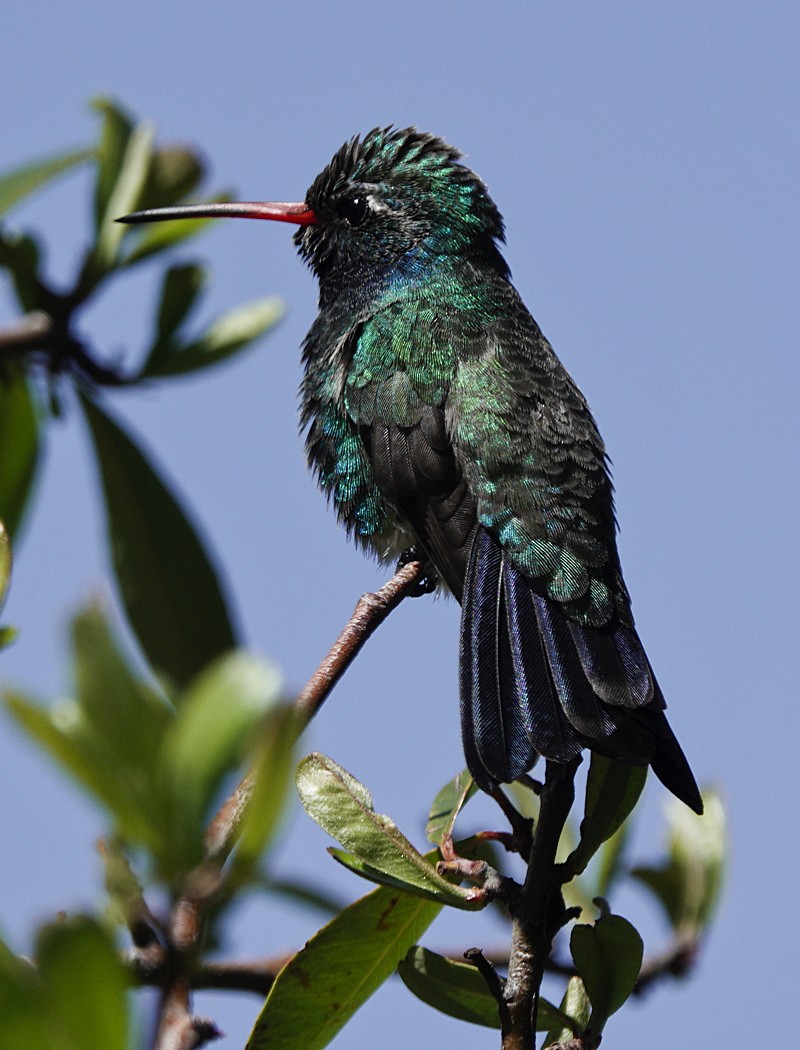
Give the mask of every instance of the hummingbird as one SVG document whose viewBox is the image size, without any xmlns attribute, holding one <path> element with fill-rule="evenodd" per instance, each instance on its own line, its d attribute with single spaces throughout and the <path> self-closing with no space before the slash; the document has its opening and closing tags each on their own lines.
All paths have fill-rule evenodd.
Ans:
<svg viewBox="0 0 800 1050">
<path fill-rule="evenodd" d="M 668 789 L 697 813 L 703 812 L 700 793 L 686 758 L 664 714 L 665 701 L 636 630 L 617 550 L 613 491 L 607 452 L 587 403 L 514 288 L 500 246 L 505 240 L 503 220 L 483 181 L 462 162 L 461 154 L 439 137 L 410 128 L 384 127 L 347 141 L 311 185 L 302 202 L 248 202 L 189 205 L 136 212 L 120 222 L 231 216 L 294 223 L 294 242 L 319 282 L 319 312 L 302 346 L 301 422 L 310 466 L 351 537 L 384 562 L 411 556 L 423 559 L 430 578 L 461 603 L 460 684 L 462 741 L 469 771 L 486 792 L 527 773 L 540 756 L 560 764 L 574 759 L 586 748 L 633 765 L 649 765 Z"/>
</svg>

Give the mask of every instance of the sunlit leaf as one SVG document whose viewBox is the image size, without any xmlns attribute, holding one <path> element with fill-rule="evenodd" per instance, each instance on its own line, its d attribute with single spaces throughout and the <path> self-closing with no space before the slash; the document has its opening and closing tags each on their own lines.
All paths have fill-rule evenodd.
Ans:
<svg viewBox="0 0 800 1050">
<path fill-rule="evenodd" d="M 478 791 L 477 786 L 468 770 L 463 770 L 444 786 L 437 794 L 431 806 L 426 827 L 426 836 L 433 844 L 440 845 L 446 837 L 452 836 L 454 824 L 459 812 L 470 798 Z"/>
<path fill-rule="evenodd" d="M 103 610 L 96 604 L 88 607 L 74 619 L 72 631 L 75 691 L 83 713 L 130 781 L 130 789 L 143 798 L 151 788 L 157 753 L 167 727 L 175 717 L 164 699 L 133 674 L 112 635 Z"/>
<path fill-rule="evenodd" d="M 7 691 L 4 696 L 5 707 L 22 729 L 55 758 L 59 765 L 95 799 L 108 808 L 122 834 L 129 840 L 156 850 L 161 839 L 161 826 L 153 821 L 147 799 L 154 801 L 152 789 L 145 800 L 133 792 L 125 774 L 103 741 L 96 736 L 77 703 L 73 701 L 62 702 L 46 710 L 18 692 Z"/>
<path fill-rule="evenodd" d="M 669 861 L 660 867 L 638 867 L 631 873 L 652 891 L 664 908 L 673 927 L 682 936 L 698 936 L 712 917 L 718 903 L 724 874 L 727 850 L 727 833 L 725 812 L 720 796 L 711 790 L 703 793 L 704 813 L 701 818 L 677 801 L 668 803 L 667 813 L 669 836 Z"/>
<path fill-rule="evenodd" d="M 40 446 L 38 418 L 27 382 L 22 376 L 9 373 L 6 378 L 0 379 L 0 516 L 12 538 L 18 534 L 32 490 L 39 458 Z"/>
<path fill-rule="evenodd" d="M 283 704 L 270 711 L 260 727 L 250 762 L 253 785 L 248 804 L 240 826 L 234 862 L 234 870 L 237 876 L 247 872 L 258 859 L 275 834 L 287 804 L 295 763 L 295 746 L 302 725 L 291 705 Z"/>
<path fill-rule="evenodd" d="M 120 264 L 127 267 L 136 264 L 157 253 L 178 245 L 200 234 L 213 223 L 220 220 L 214 219 L 186 219 L 152 223 L 129 228 L 131 232 L 128 238 L 130 245 Z M 206 199 L 205 203 L 229 202 L 233 197 L 228 192 Z"/>
<path fill-rule="evenodd" d="M 411 946 L 417 942 L 441 909 L 439 905 L 384 888 L 380 888 L 348 907 L 312 938 L 278 975 L 247 1044 L 247 1050 L 321 1050 L 326 1047 L 356 1011 L 394 971 Z"/>
<path fill-rule="evenodd" d="M 3 521 L 0 519 L 0 610 L 1 612 L 6 598 L 11 576 L 12 560 L 12 553 L 10 540 Z"/>
<path fill-rule="evenodd" d="M 455 907 L 473 909 L 485 906 L 486 902 L 478 892 L 457 887 L 437 873 L 434 864 L 419 852 L 388 817 L 375 812 L 369 792 L 343 768 L 324 755 L 312 754 L 301 761 L 297 768 L 296 781 L 303 806 L 312 818 L 368 868 L 387 876 L 406 888 L 407 892 L 417 891 Z"/>
<path fill-rule="evenodd" d="M 187 683 L 215 657 L 235 647 L 235 637 L 217 576 L 193 526 L 176 500 L 134 442 L 94 403 L 84 397 L 81 402 L 90 427 L 102 479 L 113 564 L 125 608 L 132 626 L 153 667 L 180 685 Z"/>
<path fill-rule="evenodd" d="M 109 199 L 119 177 L 125 153 L 134 125 L 133 119 L 112 99 L 100 97 L 92 100 L 92 107 L 101 115 L 102 123 L 97 151 L 98 167 L 94 198 L 95 228 L 99 231 L 107 211 Z"/>
<path fill-rule="evenodd" d="M 148 360 L 142 374 L 147 377 L 177 375 L 214 365 L 247 347 L 279 321 L 285 311 L 282 302 L 274 297 L 267 297 L 235 308 L 214 322 L 199 339 L 170 353 L 159 353 Z"/>
<path fill-rule="evenodd" d="M 152 162 L 154 130 L 150 124 L 142 123 L 135 126 L 126 143 L 118 176 L 108 196 L 106 208 L 100 223 L 93 259 L 94 266 L 101 273 L 111 269 L 116 262 L 120 245 L 129 227 L 113 221 L 119 217 L 135 210 L 143 192 Z"/>
<path fill-rule="evenodd" d="M 65 1046 L 83 1050 L 125 1050 L 128 1045 L 128 1013 L 126 999 L 128 979 L 116 950 L 107 933 L 94 921 L 82 916 L 44 927 L 38 934 L 36 953 L 37 966 L 45 991 L 52 1027 L 59 1037 L 54 1046 Z"/>
<path fill-rule="evenodd" d="M 0 176 L 0 217 L 14 206 L 52 180 L 91 158 L 93 151 L 86 149 L 67 151 L 15 169 Z"/>
<path fill-rule="evenodd" d="M 199 861 L 203 853 L 205 831 L 212 803 L 217 799 L 222 783 L 228 775 L 240 769 L 255 729 L 268 710 L 278 702 L 281 680 L 272 666 L 245 651 L 234 651 L 216 660 L 199 675 L 176 701 L 178 710 L 177 717 L 167 730 L 158 759 L 164 805 L 171 817 L 172 828 L 166 865 L 171 876 Z"/>
<path fill-rule="evenodd" d="M 592 925 L 577 924 L 573 928 L 570 940 L 570 948 L 575 966 L 582 980 L 592 1006 L 591 1027 L 595 1034 L 599 1034 L 608 1018 L 623 1005 L 632 992 L 640 972 L 643 955 L 643 941 L 631 923 L 619 915 L 604 914 Z"/>
</svg>

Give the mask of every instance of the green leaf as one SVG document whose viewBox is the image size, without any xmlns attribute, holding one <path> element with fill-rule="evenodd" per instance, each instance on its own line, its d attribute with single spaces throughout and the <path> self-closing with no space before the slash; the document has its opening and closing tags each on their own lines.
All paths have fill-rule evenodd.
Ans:
<svg viewBox="0 0 800 1050">
<path fill-rule="evenodd" d="M 567 868 L 573 875 L 582 873 L 601 845 L 621 827 L 633 809 L 643 789 L 647 774 L 647 766 L 634 766 L 607 758 L 593 751 L 586 787 L 584 815 L 580 828 L 580 842 L 567 859 Z"/>
<path fill-rule="evenodd" d="M 38 970 L 44 986 L 53 1024 L 60 1038 L 52 1044 L 60 1048 L 64 1046 L 82 1050 L 126 1050 L 128 1043 L 128 1013 L 126 999 L 128 980 L 115 948 L 107 934 L 96 922 L 87 918 L 78 917 L 44 927 L 38 935 L 36 953 Z"/>
<path fill-rule="evenodd" d="M 247 1050 L 319 1050 L 330 1042 L 357 1010 L 394 971 L 411 946 L 417 942 L 441 909 L 438 905 L 382 887 L 348 907 L 312 938 L 283 969 L 273 985 L 247 1044 Z"/>
<path fill-rule="evenodd" d="M 136 209 L 144 189 L 152 163 L 154 130 L 150 124 L 143 123 L 134 127 L 126 143 L 117 177 L 109 193 L 105 211 L 101 219 L 92 261 L 94 280 L 114 267 L 118 262 L 118 254 L 121 243 L 129 228 L 114 221 L 118 217 L 127 214 Z"/>
<path fill-rule="evenodd" d="M 49 157 L 43 160 L 22 166 L 0 176 L 0 217 L 27 197 L 52 180 L 91 158 L 93 151 L 85 149 L 67 151 Z"/>
<path fill-rule="evenodd" d="M 18 534 L 32 490 L 39 460 L 40 446 L 38 420 L 28 384 L 22 376 L 9 373 L 0 383 L 0 515 L 11 537 Z"/>
<path fill-rule="evenodd" d="M 468 770 L 463 770 L 444 786 L 437 794 L 430 809 L 425 831 L 429 841 L 440 846 L 444 839 L 452 836 L 456 818 L 465 804 L 478 791 L 477 786 Z"/>
<path fill-rule="evenodd" d="M 158 223 L 144 224 L 130 228 L 129 240 L 132 246 L 119 264 L 128 267 L 136 264 L 155 254 L 176 246 L 194 237 L 203 232 L 218 219 L 184 219 Z M 231 194 L 222 194 L 209 199 L 206 203 L 231 200 Z"/>
<path fill-rule="evenodd" d="M 676 800 L 674 805 L 670 800 L 667 811 L 669 834 L 669 861 L 660 867 L 637 867 L 631 874 L 651 890 L 663 907 L 672 926 L 680 936 L 692 939 L 700 935 L 713 916 L 718 903 L 725 870 L 727 847 L 726 815 L 720 797 L 715 792 L 703 792 L 704 814 L 700 818 Z"/>
<path fill-rule="evenodd" d="M 196 152 L 187 148 L 178 146 L 167 146 L 159 149 L 155 152 L 146 185 L 138 206 L 143 209 L 168 206 L 179 203 L 198 186 L 204 176 L 204 164 Z"/>
<path fill-rule="evenodd" d="M 398 967 L 399 976 L 412 993 L 424 1002 L 443 1013 L 467 1022 L 499 1030 L 500 1022 L 497 1000 L 490 993 L 485 979 L 475 966 L 448 959 L 417 945 L 410 949 L 405 958 Z"/>
<path fill-rule="evenodd" d="M 39 277 L 41 250 L 39 242 L 27 234 L 17 234 L 0 230 L 0 265 L 9 270 L 20 307 L 24 312 L 31 313 L 38 310 L 46 310 L 51 300 Z"/>
<path fill-rule="evenodd" d="M 142 372 L 146 377 L 177 375 L 214 365 L 235 353 L 247 347 L 279 321 L 285 311 L 282 302 L 274 297 L 267 297 L 235 308 L 215 321 L 199 339 L 170 353 L 161 352 L 149 358 Z"/>
<path fill-rule="evenodd" d="M 0 940 L 0 1013 L 2 1020 L 2 1042 L 10 1050 L 23 1047 L 27 1050 L 53 1050 L 47 1017 L 45 1012 L 44 993 L 39 978 L 30 963 L 14 955 L 4 943 Z"/>
<path fill-rule="evenodd" d="M 139 798 L 146 799 L 151 790 L 157 754 L 167 728 L 174 721 L 174 713 L 161 696 L 134 676 L 113 637 L 102 608 L 93 603 L 75 618 L 72 629 L 75 691 L 84 716 L 98 738 L 103 741 L 124 777 L 129 781 L 129 789 Z"/>
<path fill-rule="evenodd" d="M 12 550 L 9 536 L 2 520 L 0 520 L 0 611 L 2 611 L 10 582 L 12 565 Z"/>
<path fill-rule="evenodd" d="M 61 702 L 48 711 L 19 693 L 8 691 L 3 695 L 6 708 L 22 729 L 55 758 L 59 764 L 96 799 L 109 809 L 124 837 L 130 841 L 142 844 L 154 851 L 161 841 L 160 813 L 154 824 L 150 812 L 143 811 L 142 799 L 132 792 L 126 777 L 102 739 L 97 738 L 78 704 L 73 701 Z M 148 797 L 156 803 L 152 789 Z"/>
<path fill-rule="evenodd" d="M 259 730 L 250 767 L 253 779 L 253 785 L 248 804 L 240 826 L 234 862 L 234 872 L 239 877 L 247 875 L 275 834 L 288 800 L 295 762 L 295 747 L 302 725 L 292 705 L 282 704 L 270 712 Z"/>
<path fill-rule="evenodd" d="M 591 1005 L 581 978 L 573 975 L 569 980 L 559 1008 L 560 1015 L 550 1027 L 544 1041 L 544 1047 L 548 1047 L 552 1044 L 568 1043 L 574 1035 L 584 1032 L 589 1022 Z"/>
<path fill-rule="evenodd" d="M 152 665 L 179 685 L 185 684 L 215 657 L 235 647 L 235 638 L 218 579 L 195 530 L 183 510 L 137 446 L 96 404 L 83 397 L 81 401 L 89 424 L 102 480 L 112 558 L 122 599 L 131 624 Z"/>
<path fill-rule="evenodd" d="M 479 891 L 459 888 L 438 874 L 432 863 L 416 850 L 389 818 L 374 811 L 371 797 L 367 789 L 341 767 L 326 756 L 313 753 L 298 764 L 296 783 L 304 808 L 317 823 L 372 871 L 387 876 L 410 893 L 416 892 L 457 908 L 476 909 L 484 907 L 486 902 Z"/>
<path fill-rule="evenodd" d="M 619 915 L 605 914 L 593 925 L 579 924 L 573 927 L 570 942 L 572 957 L 592 1005 L 591 1028 L 595 1035 L 599 1035 L 607 1019 L 622 1006 L 632 992 L 639 976 L 643 955 L 643 941 L 631 923 Z"/>
<path fill-rule="evenodd" d="M 169 268 L 164 275 L 157 318 L 157 328 L 154 349 L 168 343 L 180 327 L 195 304 L 205 282 L 206 274 L 202 266 L 195 264 L 187 264 Z"/>
<path fill-rule="evenodd" d="M 92 107 L 103 117 L 97 154 L 98 158 L 98 168 L 94 199 L 95 228 L 98 232 L 107 213 L 109 199 L 118 179 L 122 167 L 123 159 L 134 125 L 133 119 L 113 100 L 101 97 L 92 100 Z"/>
<path fill-rule="evenodd" d="M 498 1003 L 490 992 L 484 978 L 475 966 L 444 957 L 418 945 L 411 948 L 398 967 L 398 973 L 411 992 L 424 1002 L 443 1013 L 467 1022 L 495 1029 L 500 1029 Z M 563 1026 L 572 1020 L 545 999 L 540 998 L 536 1030 L 543 1031 L 556 1024 Z"/>
<path fill-rule="evenodd" d="M 234 651 L 219 658 L 202 672 L 176 701 L 178 713 L 165 735 L 158 761 L 164 806 L 171 819 L 171 834 L 161 861 L 164 873 L 169 877 L 182 873 L 202 858 L 207 820 L 212 803 L 217 799 L 223 781 L 241 766 L 256 726 L 268 710 L 276 704 L 280 693 L 280 679 L 272 666 L 245 651 Z"/>
</svg>

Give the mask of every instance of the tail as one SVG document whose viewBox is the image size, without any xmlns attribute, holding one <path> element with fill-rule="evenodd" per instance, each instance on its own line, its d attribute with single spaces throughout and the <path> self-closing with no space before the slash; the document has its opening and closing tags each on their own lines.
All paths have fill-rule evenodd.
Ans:
<svg viewBox="0 0 800 1050">
<path fill-rule="evenodd" d="M 463 743 L 468 766 L 475 780 L 483 789 L 511 781 L 532 767 L 538 755 L 559 762 L 569 761 L 586 746 L 610 757 L 638 765 L 648 764 L 666 787 L 698 814 L 703 804 L 693 774 L 663 712 L 666 705 L 635 630 L 618 623 L 602 627 L 584 626 L 566 618 L 558 603 L 536 592 L 532 583 L 511 566 L 496 540 L 480 526 L 472 545 L 464 588 L 461 631 L 461 714 Z"/>
</svg>

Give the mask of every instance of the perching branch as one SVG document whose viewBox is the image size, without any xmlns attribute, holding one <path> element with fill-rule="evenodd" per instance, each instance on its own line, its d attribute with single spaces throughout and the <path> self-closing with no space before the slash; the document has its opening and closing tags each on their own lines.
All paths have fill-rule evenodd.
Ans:
<svg viewBox="0 0 800 1050">
<path fill-rule="evenodd" d="M 194 956 L 202 928 L 203 909 L 221 886 L 223 865 L 234 845 L 241 820 L 253 789 L 253 774 L 248 774 L 220 808 L 210 824 L 206 836 L 206 860 L 187 881 L 192 884 L 172 906 L 166 938 L 167 943 L 161 955 L 152 950 L 137 959 L 140 975 L 148 975 L 148 983 L 158 983 L 162 989 L 157 1026 L 151 1050 L 194 1050 L 220 1034 L 212 1023 L 191 1014 L 191 987 L 200 987 L 198 971 L 194 967 Z M 365 593 L 360 599 L 348 624 L 295 702 L 299 731 L 311 720 L 373 632 L 413 589 L 425 571 L 420 562 L 410 562 L 400 568 L 389 582 L 375 593 Z M 274 976 L 272 972 L 253 975 L 252 969 L 249 978 L 257 981 L 259 991 L 269 987 Z M 217 967 L 215 979 L 242 980 L 242 968 L 226 977 Z"/>
<path fill-rule="evenodd" d="M 389 581 L 376 592 L 366 592 L 361 596 L 349 621 L 294 703 L 301 731 L 320 709 L 335 686 L 375 630 L 414 588 L 425 572 L 421 562 L 409 562 L 401 567 Z M 253 787 L 253 777 L 249 772 L 235 790 L 223 803 L 209 825 L 206 841 L 209 858 L 222 863 L 235 843 L 237 831 Z"/>
<path fill-rule="evenodd" d="M 564 764 L 548 762 L 544 787 L 541 795 L 540 810 L 531 848 L 526 877 L 519 900 L 512 913 L 512 941 L 508 976 L 504 993 L 507 1009 L 502 1027 L 502 1050 L 534 1050 L 539 994 L 554 936 L 571 916 L 565 907 L 561 890 L 562 881 L 555 860 L 559 840 L 574 799 L 574 779 L 580 759 Z"/>
</svg>

